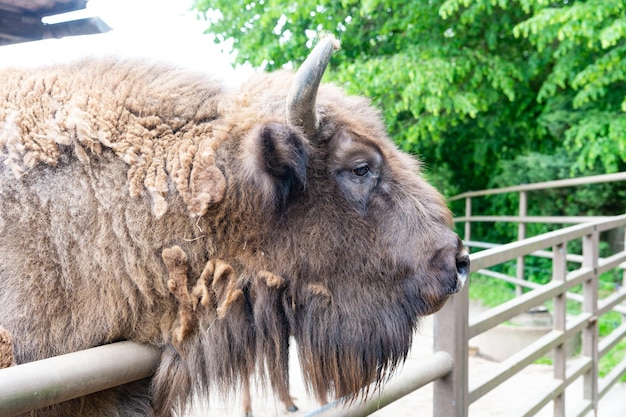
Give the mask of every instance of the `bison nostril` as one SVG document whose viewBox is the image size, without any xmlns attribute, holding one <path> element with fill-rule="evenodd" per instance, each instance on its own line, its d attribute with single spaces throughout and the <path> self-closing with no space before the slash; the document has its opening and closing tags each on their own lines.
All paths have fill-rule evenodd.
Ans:
<svg viewBox="0 0 626 417">
<path fill-rule="evenodd" d="M 460 281 L 464 284 L 466 280 L 470 270 L 470 259 L 468 254 L 464 250 L 461 254 L 457 255 L 456 262 L 456 267 L 458 275 Z"/>
</svg>

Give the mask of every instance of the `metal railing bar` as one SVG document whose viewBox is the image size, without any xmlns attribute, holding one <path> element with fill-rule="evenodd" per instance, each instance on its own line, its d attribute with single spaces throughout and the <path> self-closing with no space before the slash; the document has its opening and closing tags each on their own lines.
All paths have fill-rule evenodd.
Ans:
<svg viewBox="0 0 626 417">
<path fill-rule="evenodd" d="M 590 357 L 583 357 L 570 366 L 567 370 L 567 376 L 565 382 L 565 386 L 567 387 L 573 383 L 585 373 L 589 371 L 593 366 L 593 359 Z M 581 417 L 586 414 L 589 410 L 593 409 L 593 402 L 589 400 L 582 398 L 579 405 L 578 410 L 574 412 L 575 415 Z"/>
<path fill-rule="evenodd" d="M 559 294 L 563 292 L 563 284 L 556 282 L 550 282 L 540 288 L 524 294 L 517 298 L 504 303 L 489 310 L 481 314 L 474 318 L 469 317 L 469 338 L 474 337 L 488 330 L 541 304 Z"/>
<path fill-rule="evenodd" d="M 520 415 L 522 417 L 530 417 L 534 416 L 544 407 L 551 401 L 555 399 L 559 394 L 563 392 L 566 387 L 565 383 L 563 381 L 552 379 L 546 386 L 542 395 L 534 404 Z"/>
<path fill-rule="evenodd" d="M 598 258 L 598 274 L 601 274 L 609 270 L 619 267 L 622 263 L 626 261 L 626 250 L 621 252 L 617 253 L 606 258 Z"/>
<path fill-rule="evenodd" d="M 581 267 L 575 270 L 571 271 L 567 273 L 566 282 L 565 286 L 568 290 L 583 283 L 584 281 L 588 280 L 597 276 L 593 268 L 581 266 Z"/>
<path fill-rule="evenodd" d="M 478 252 L 472 254 L 471 259 L 471 270 L 475 271 L 509 261 L 518 257 L 527 255 L 533 252 L 570 241 L 592 233 L 602 224 L 602 230 L 609 230 L 601 223 L 591 222 L 572 226 L 525 239 L 521 241 L 513 242 L 497 247 Z M 626 220 L 626 213 L 625 215 L 615 216 L 604 222 L 613 224 L 614 228 L 623 225 Z"/>
<path fill-rule="evenodd" d="M 598 381 L 598 392 L 599 398 L 602 398 L 608 391 L 612 386 L 620 380 L 622 376 L 626 374 L 626 358 L 625 358 L 617 365 L 603 378 Z"/>
<path fill-rule="evenodd" d="M 12 416 L 124 384 L 144 378 L 153 374 L 160 359 L 161 352 L 153 347 L 130 342 L 119 342 L 7 368 L 0 369 L 0 417 Z"/>
<path fill-rule="evenodd" d="M 572 318 L 567 322 L 566 337 L 570 338 L 573 334 L 581 332 L 584 328 L 588 326 L 589 322 L 597 319 L 597 317 L 592 315 L 591 313 L 587 313 L 583 312 Z"/>
<path fill-rule="evenodd" d="M 605 315 L 608 311 L 613 310 L 621 313 L 626 315 L 626 306 L 622 305 L 617 305 L 622 301 L 626 300 L 626 288 L 624 287 L 604 299 L 598 302 L 598 316 Z"/>
<path fill-rule="evenodd" d="M 624 226 L 624 219 L 626 218 L 626 214 L 622 215 L 613 216 L 610 220 L 608 220 L 603 222 L 599 222 L 597 225 L 598 232 L 602 232 Z"/>
<path fill-rule="evenodd" d="M 554 330 L 550 332 L 538 339 L 500 363 L 499 367 L 490 375 L 486 377 L 479 383 L 474 384 L 469 390 L 469 398 L 470 404 L 477 400 L 520 371 L 533 362 L 546 354 L 556 346 L 564 343 L 569 339 L 582 330 L 592 318 L 592 315 L 588 313 L 582 313 L 568 323 L 566 331 L 558 331 Z"/>
<path fill-rule="evenodd" d="M 604 299 L 600 304 L 598 315 L 602 315 L 611 310 L 613 310 L 622 314 L 626 314 L 626 306 L 618 305 L 621 301 L 626 300 L 626 289 L 623 289 Z M 532 290 L 542 287 L 544 285 L 526 280 L 520 280 L 498 272 L 486 269 L 482 269 L 474 273 L 498 279 L 507 282 L 525 287 Z M 567 299 L 581 303 L 584 301 L 584 297 L 580 294 L 568 292 L 566 294 Z"/>
<path fill-rule="evenodd" d="M 593 410 L 593 402 L 590 400 L 586 400 L 582 399 L 578 407 L 574 412 L 574 417 L 582 417 L 586 416 L 589 412 Z"/>
<path fill-rule="evenodd" d="M 472 191 L 459 194 L 448 198 L 448 201 L 454 201 L 464 198 L 509 193 L 514 192 L 540 190 L 550 188 L 559 188 L 608 182 L 622 181 L 626 180 L 626 172 L 619 172 L 621 173 L 606 174 L 591 176 L 576 178 L 548 181 L 529 184 L 525 184 L 514 186 L 488 190 Z"/>
<path fill-rule="evenodd" d="M 594 272 L 592 268 L 582 267 L 574 271 L 569 272 L 565 282 L 558 282 L 552 281 L 530 292 L 524 294 L 512 300 L 508 301 L 481 314 L 474 318 L 469 317 L 469 338 L 474 337 L 532 308 L 543 303 L 561 293 L 565 293 L 573 287 L 580 285 L 583 281 L 592 277 Z"/>
<path fill-rule="evenodd" d="M 503 246 L 503 244 L 498 243 L 494 243 L 477 241 L 467 240 L 463 240 L 464 247 L 465 246 L 474 247 L 478 248 L 489 249 Z"/>
<path fill-rule="evenodd" d="M 543 258 L 552 259 L 554 258 L 554 254 L 550 251 L 544 250 L 539 250 L 528 255 L 531 256 L 541 257 Z M 572 254 L 566 254 L 566 260 L 569 262 L 574 262 L 582 264 L 583 260 L 583 256 L 582 255 Z"/>
<path fill-rule="evenodd" d="M 520 415 L 523 417 L 528 417 L 533 416 L 541 410 L 546 405 L 567 388 L 571 384 L 584 373 L 591 368 L 592 362 L 591 358 L 583 358 L 570 366 L 567 370 L 567 376 L 565 381 L 553 379 L 547 386 L 542 397 L 535 402 L 532 406 Z"/>
<path fill-rule="evenodd" d="M 492 223 L 502 222 L 524 224 L 532 223 L 543 224 L 578 224 L 582 223 L 603 221 L 611 218 L 613 216 L 517 216 L 495 215 L 484 215 L 480 216 L 462 216 L 453 218 L 455 223 L 468 222 L 494 222 Z"/>
<path fill-rule="evenodd" d="M 378 391 L 365 401 L 357 403 L 346 405 L 340 400 L 334 402 L 317 410 L 307 414 L 303 417 L 357 417 L 366 416 L 382 408 L 420 388 L 450 373 L 453 367 L 453 363 L 452 359 L 448 353 L 441 351 L 437 351 L 428 362 L 428 366 L 423 366 L 410 372 L 406 369 L 392 379 Z"/>
<path fill-rule="evenodd" d="M 467 417 L 469 404 L 467 400 L 469 346 L 467 332 L 467 319 L 469 315 L 469 288 L 467 284 L 458 295 L 448 301 L 442 309 L 433 316 L 433 346 L 436 351 L 445 351 L 453 358 L 454 368 L 451 373 L 433 383 L 433 417 Z"/>
<path fill-rule="evenodd" d="M 599 356 L 602 357 L 610 350 L 618 344 L 626 335 L 626 323 L 622 323 L 620 326 L 612 330 L 610 334 L 604 338 L 599 342 Z"/>
<path fill-rule="evenodd" d="M 482 269 L 474 273 L 494 278 L 513 284 L 519 285 L 524 287 L 533 289 L 538 287 L 541 285 L 526 280 L 522 280 L 517 278 L 512 277 L 508 275 L 487 269 Z"/>
<path fill-rule="evenodd" d="M 464 242 L 464 245 L 470 247 L 474 247 L 478 248 L 489 249 L 503 246 L 503 244 L 487 243 L 485 242 L 471 241 Z M 554 255 L 551 251 L 543 250 L 539 250 L 528 254 L 525 256 L 533 256 L 550 259 L 554 259 Z M 565 259 L 569 262 L 573 262 L 582 264 L 583 260 L 583 256 L 576 254 L 567 254 Z M 622 262 L 621 264 L 615 266 L 615 268 L 626 269 L 626 262 Z M 600 263 L 605 261 L 605 258 L 597 258 Z"/>
<path fill-rule="evenodd" d="M 520 256 L 524 256 L 536 251 L 555 246 L 576 239 L 593 232 L 596 225 L 595 223 L 585 223 L 550 232 L 523 240 L 506 244 L 499 247 L 477 252 L 471 254 L 471 267 L 472 271 L 486 268 L 515 259 Z M 626 215 L 621 217 L 622 221 L 626 220 Z"/>
<path fill-rule="evenodd" d="M 592 368 L 582 376 L 583 390 L 583 399 L 588 400 L 593 404 L 593 409 L 596 410 L 598 405 L 599 399 L 597 392 L 598 384 L 598 365 L 599 361 L 598 348 L 599 334 L 597 309 L 598 305 L 599 275 L 597 272 L 599 252 L 599 233 L 596 228 L 595 232 L 582 238 L 582 253 L 584 258 L 582 266 L 595 269 L 592 279 L 586 280 L 582 285 L 582 291 L 584 299 L 582 306 L 584 312 L 590 314 L 594 317 L 581 332 L 582 354 L 593 359 Z"/>
<path fill-rule="evenodd" d="M 591 368 L 593 364 L 593 359 L 590 357 L 582 357 L 578 359 L 568 367 L 567 372 L 567 386 L 568 386 Z"/>
<path fill-rule="evenodd" d="M 524 294 L 517 298 L 506 302 L 483 313 L 474 318 L 469 317 L 469 338 L 474 337 L 514 317 L 515 317 L 563 292 L 563 283 L 550 282 L 540 288 Z"/>
<path fill-rule="evenodd" d="M 564 343 L 564 332 L 553 330 L 535 341 L 520 351 L 501 362 L 497 369 L 477 383 L 469 387 L 469 402 L 470 404 L 476 401 L 518 373 L 528 365 L 545 355 L 557 345 Z"/>
</svg>

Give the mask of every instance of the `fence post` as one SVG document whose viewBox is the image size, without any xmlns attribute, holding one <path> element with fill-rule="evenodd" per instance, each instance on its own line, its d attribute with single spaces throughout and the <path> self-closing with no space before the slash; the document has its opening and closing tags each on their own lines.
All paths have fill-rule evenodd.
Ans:
<svg viewBox="0 0 626 417">
<path fill-rule="evenodd" d="M 626 268 L 623 269 L 622 278 L 622 284 L 621 284 L 623 288 L 626 288 Z M 624 238 L 622 250 L 626 251 L 626 226 L 624 226 L 624 230 L 623 232 Z M 626 314 L 622 314 L 622 321 L 626 323 Z M 622 304 L 626 305 L 626 302 L 622 303 Z"/>
<path fill-rule="evenodd" d="M 518 224 L 518 235 L 517 239 L 520 241 L 526 238 L 527 227 L 525 222 L 521 221 L 523 217 L 527 216 L 527 191 L 519 191 L 519 213 L 520 221 Z M 525 256 L 517 257 L 517 261 L 516 278 L 519 280 L 523 280 L 525 277 Z M 516 285 L 516 295 L 518 296 L 522 295 L 523 287 L 519 285 Z"/>
<path fill-rule="evenodd" d="M 453 360 L 453 370 L 446 376 L 434 381 L 433 410 L 433 417 L 468 417 L 468 344 L 469 286 L 465 285 L 462 291 L 450 299 L 446 304 L 434 317 L 434 351 L 446 351 Z"/>
<path fill-rule="evenodd" d="M 599 357 L 598 346 L 599 338 L 597 320 L 598 288 L 598 276 L 597 272 L 599 251 L 599 234 L 596 227 L 594 227 L 594 232 L 583 237 L 583 262 L 582 267 L 592 268 L 594 272 L 593 276 L 583 283 L 583 312 L 590 313 L 592 318 L 582 333 L 582 354 L 592 359 L 592 366 L 583 376 L 584 389 L 583 394 L 584 400 L 589 401 L 596 416 L 598 412 L 598 363 Z"/>
<path fill-rule="evenodd" d="M 472 201 L 471 197 L 466 197 L 465 202 L 465 214 L 466 220 L 464 226 L 464 240 L 467 242 L 471 240 L 471 222 L 469 219 L 472 213 Z M 467 249 L 468 251 L 472 248 L 468 246 Z"/>
<path fill-rule="evenodd" d="M 563 284 L 565 282 L 567 270 L 566 263 L 566 244 L 559 244 L 553 247 L 554 258 L 553 263 L 552 280 Z M 566 315 L 567 311 L 566 307 L 567 299 L 565 291 L 563 291 L 554 297 L 554 330 L 562 332 L 566 331 Z M 566 349 L 566 341 L 563 342 L 554 348 L 554 378 L 558 380 L 565 381 L 566 377 L 567 354 Z M 565 417 L 565 390 L 554 398 L 554 417 Z"/>
</svg>

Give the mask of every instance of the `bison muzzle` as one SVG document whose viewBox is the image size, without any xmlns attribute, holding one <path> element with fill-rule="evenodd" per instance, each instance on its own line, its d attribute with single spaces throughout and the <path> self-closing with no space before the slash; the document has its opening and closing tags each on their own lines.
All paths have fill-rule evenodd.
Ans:
<svg viewBox="0 0 626 417">
<path fill-rule="evenodd" d="M 295 75 L 285 71 L 255 75 L 237 87 L 229 87 L 203 73 L 139 60 L 94 59 L 36 69 L 0 70 L 0 319 L 18 364 L 121 340 L 130 340 L 157 346 L 163 353 L 154 377 L 37 411 L 36 416 L 168 416 L 183 411 L 192 396 L 227 392 L 255 373 L 283 394 L 288 384 L 287 357 L 290 334 L 296 340 L 302 372 L 309 390 L 318 397 L 357 397 L 378 384 L 406 357 L 419 316 L 435 313 L 464 284 L 470 261 L 452 227 L 451 215 L 440 194 L 421 177 L 419 162 L 398 150 L 386 134 L 379 112 L 364 98 L 346 95 L 340 87 L 319 83 L 337 41 L 325 37 Z"/>
</svg>

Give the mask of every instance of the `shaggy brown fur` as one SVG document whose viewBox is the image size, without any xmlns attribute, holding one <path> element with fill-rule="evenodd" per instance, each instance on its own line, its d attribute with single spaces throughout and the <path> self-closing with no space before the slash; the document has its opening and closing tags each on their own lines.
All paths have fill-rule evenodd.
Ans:
<svg viewBox="0 0 626 417">
<path fill-rule="evenodd" d="M 164 353 L 154 377 L 34 412 L 45 416 L 169 416 L 183 409 L 193 395 L 230 391 L 256 372 L 279 393 L 288 393 L 287 356 L 290 333 L 297 343 L 302 371 L 309 389 L 319 397 L 362 395 L 405 359 L 419 316 L 436 311 L 459 286 L 456 268 L 467 269 L 458 238 L 450 229 L 451 217 L 439 194 L 420 177 L 418 163 L 399 151 L 387 137 L 378 112 L 363 98 L 346 96 L 340 88 L 322 85 L 317 98 L 320 130 L 307 135 L 286 121 L 285 101 L 292 77 L 289 73 L 259 74 L 236 90 L 225 90 L 208 76 L 173 67 L 136 61 L 101 60 L 38 69 L 0 70 L 0 318 L 13 339 L 14 357 L 18 364 L 121 340 L 132 340 L 160 347 Z"/>
<path fill-rule="evenodd" d="M 13 341 L 11 336 L 9 332 L 4 328 L 0 325 L 0 369 L 9 367 L 15 365 L 15 361 L 13 351 Z"/>
</svg>

